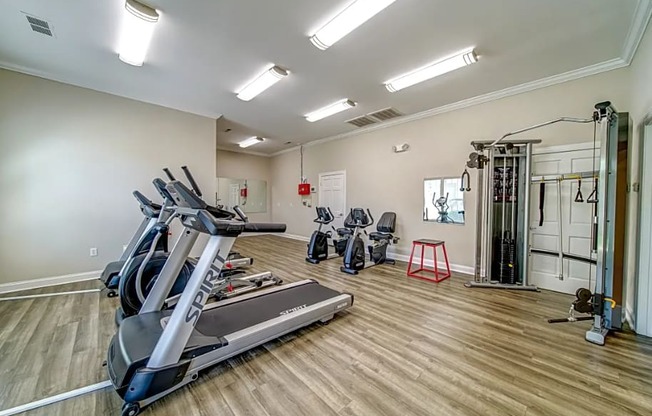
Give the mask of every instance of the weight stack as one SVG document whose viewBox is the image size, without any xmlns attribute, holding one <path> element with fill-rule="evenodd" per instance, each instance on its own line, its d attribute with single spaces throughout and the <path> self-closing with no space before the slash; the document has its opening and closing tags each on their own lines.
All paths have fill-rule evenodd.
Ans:
<svg viewBox="0 0 652 416">
<path fill-rule="evenodd" d="M 500 242 L 498 258 L 498 264 L 497 271 L 499 283 L 508 284 L 515 284 L 517 280 L 516 250 L 514 239 L 503 238 Z"/>
</svg>

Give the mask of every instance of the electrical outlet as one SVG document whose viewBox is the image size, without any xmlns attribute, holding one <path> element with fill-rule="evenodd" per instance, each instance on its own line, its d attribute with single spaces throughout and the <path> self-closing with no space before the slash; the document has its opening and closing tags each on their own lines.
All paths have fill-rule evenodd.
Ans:
<svg viewBox="0 0 652 416">
<path fill-rule="evenodd" d="M 93 247 L 94 248 L 90 248 L 90 256 L 93 257 L 97 256 L 98 255 L 98 251 L 97 248 Z"/>
</svg>

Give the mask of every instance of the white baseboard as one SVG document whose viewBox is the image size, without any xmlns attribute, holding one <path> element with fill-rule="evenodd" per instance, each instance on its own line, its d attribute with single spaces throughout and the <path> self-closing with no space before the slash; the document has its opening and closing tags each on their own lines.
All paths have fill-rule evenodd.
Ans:
<svg viewBox="0 0 652 416">
<path fill-rule="evenodd" d="M 310 238 L 308 237 L 297 235 L 286 233 L 282 233 L 284 234 L 278 234 L 279 236 L 291 239 L 300 241 L 309 242 L 310 240 Z"/>
<path fill-rule="evenodd" d="M 266 235 L 272 235 L 276 233 L 266 233 L 268 232 L 258 233 L 245 232 L 239 235 L 238 234 L 238 238 L 247 237 L 252 237 Z"/>
<path fill-rule="evenodd" d="M 473 275 L 474 273 L 474 268 L 472 267 L 449 263 L 451 271 L 464 274 Z M 398 253 L 392 250 L 392 246 L 388 250 L 388 256 L 393 259 L 405 262 L 408 262 L 410 256 Z M 285 233 L 283 234 L 279 234 L 279 236 L 295 240 L 309 242 L 310 238 L 308 237 L 297 235 Z M 433 259 L 424 259 L 424 266 L 430 267 L 432 268 L 434 263 Z M 438 267 L 441 269 L 445 268 L 445 262 L 438 261 Z M 420 262 L 420 257 L 415 256 L 413 259 L 414 262 Z"/>
<path fill-rule="evenodd" d="M 449 266 L 451 271 L 463 274 L 472 275 L 474 274 L 474 268 L 472 267 L 450 263 L 449 262 Z M 405 262 L 409 262 L 411 256 L 397 253 L 392 253 L 390 250 L 389 256 L 394 259 Z M 424 266 L 432 268 L 434 267 L 434 260 L 425 258 L 424 262 Z M 445 269 L 446 266 L 445 262 L 438 261 L 438 269 Z M 420 263 L 420 257 L 414 255 L 413 260 L 414 263 Z"/>
<path fill-rule="evenodd" d="M 629 325 L 632 330 L 636 332 L 635 317 L 635 315 L 631 305 L 626 305 L 625 312 L 625 319 Z"/>
<path fill-rule="evenodd" d="M 51 277 L 42 278 L 24 281 L 11 282 L 0 284 L 0 294 L 8 293 L 39 288 L 59 285 L 96 279 L 100 277 L 102 271 L 98 270 L 99 271 L 94 271 Z"/>
</svg>

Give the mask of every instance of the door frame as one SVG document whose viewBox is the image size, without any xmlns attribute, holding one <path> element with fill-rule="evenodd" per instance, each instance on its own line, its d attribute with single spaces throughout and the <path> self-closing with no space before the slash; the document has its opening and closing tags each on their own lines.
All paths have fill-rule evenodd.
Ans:
<svg viewBox="0 0 652 416">
<path fill-rule="evenodd" d="M 645 150 L 646 146 L 652 146 L 652 108 L 650 110 L 640 125 L 640 141 L 638 175 L 638 180 L 640 188 L 636 201 L 637 205 L 636 211 L 639 223 L 637 229 L 638 231 L 636 253 L 637 261 L 635 267 L 635 274 L 636 278 L 635 287 L 635 298 L 632 307 L 633 311 L 626 310 L 626 315 L 632 315 L 629 322 L 638 334 L 652 337 L 652 279 L 649 274 L 641 274 L 642 271 L 650 268 L 651 264 L 650 260 L 646 255 L 650 252 L 652 240 L 649 235 L 645 235 L 644 230 L 642 230 L 642 212 L 643 198 L 648 196 L 643 194 L 645 175 Z"/>
</svg>

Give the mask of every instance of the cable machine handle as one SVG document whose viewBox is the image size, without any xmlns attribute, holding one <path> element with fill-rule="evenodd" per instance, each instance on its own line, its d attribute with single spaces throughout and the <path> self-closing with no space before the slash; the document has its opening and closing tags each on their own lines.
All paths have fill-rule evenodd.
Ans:
<svg viewBox="0 0 652 416">
<path fill-rule="evenodd" d="M 180 167 L 186 176 L 194 192 L 197 196 L 202 197 L 202 193 L 187 166 L 183 165 L 185 166 Z"/>
<path fill-rule="evenodd" d="M 470 175 L 466 168 L 465 167 L 464 171 L 461 176 L 461 180 L 460 191 L 463 192 L 465 191 L 469 192 L 471 191 L 470 184 Z M 466 188 L 465 185 L 465 177 L 466 179 Z"/>
</svg>

